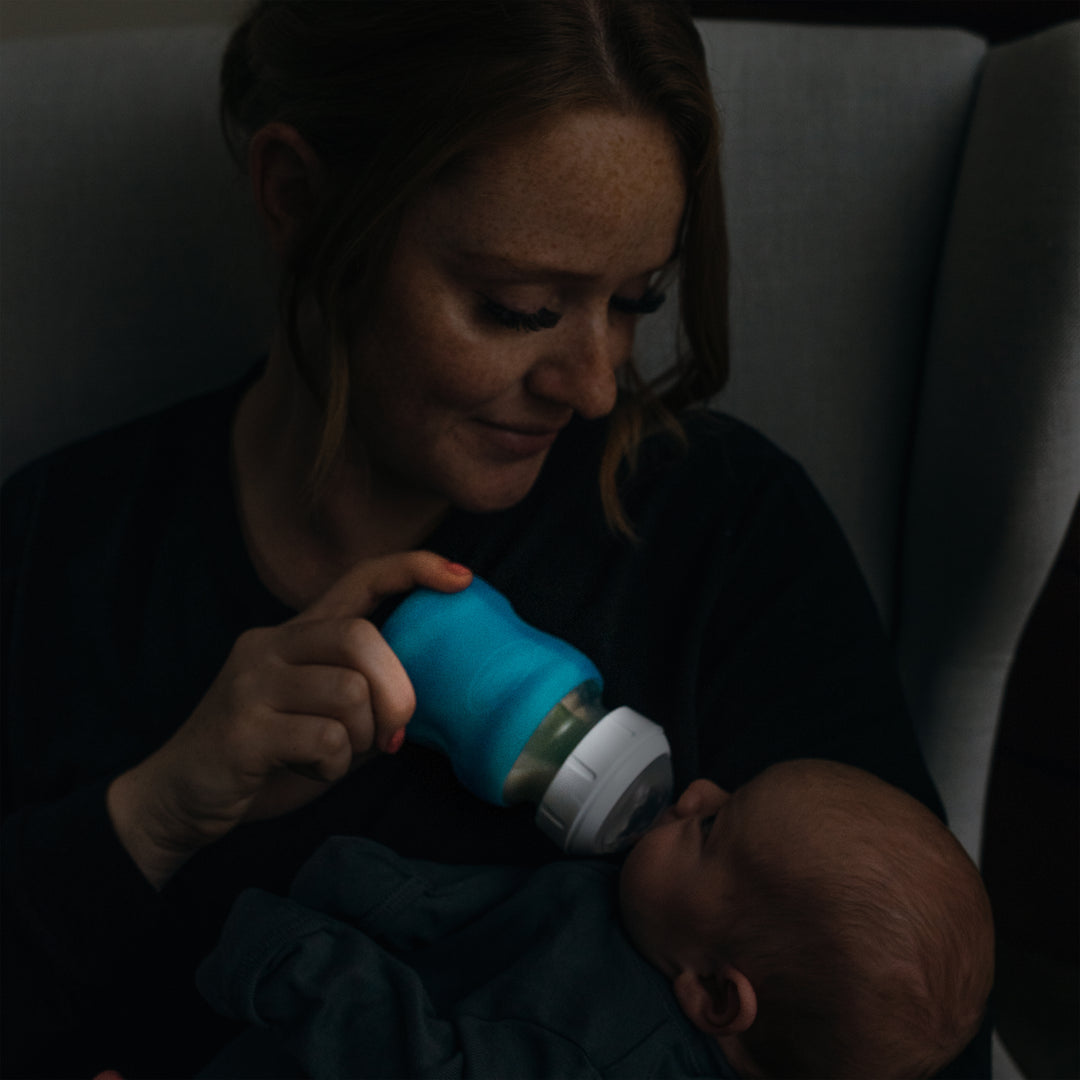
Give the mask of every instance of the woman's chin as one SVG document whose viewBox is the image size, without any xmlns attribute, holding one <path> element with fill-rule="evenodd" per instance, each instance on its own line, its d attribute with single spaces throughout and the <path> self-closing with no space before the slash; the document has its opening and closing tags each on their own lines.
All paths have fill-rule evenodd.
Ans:
<svg viewBox="0 0 1080 1080">
<path fill-rule="evenodd" d="M 523 500 L 531 490 L 539 475 L 546 455 L 539 455 L 536 460 L 493 468 L 481 466 L 454 485 L 453 503 L 457 508 L 474 513 L 493 513 L 509 509 Z"/>
</svg>

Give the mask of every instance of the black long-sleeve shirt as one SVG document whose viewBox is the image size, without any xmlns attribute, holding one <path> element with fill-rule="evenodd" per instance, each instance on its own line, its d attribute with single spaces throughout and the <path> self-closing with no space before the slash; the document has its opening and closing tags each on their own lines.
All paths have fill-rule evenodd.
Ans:
<svg viewBox="0 0 1080 1080">
<path fill-rule="evenodd" d="M 60 451 L 21 471 L 5 486 L 3 506 L 3 927 L 5 1075 L 84 1075 L 109 1066 L 137 1075 L 190 1075 L 228 1034 L 194 991 L 193 968 L 211 947 L 234 895 L 251 884 L 283 893 L 301 862 L 330 834 L 371 836 L 404 855 L 455 863 L 541 863 L 560 855 L 536 830 L 527 811 L 492 808 L 464 791 L 440 756 L 414 746 L 366 765 L 312 804 L 278 820 L 244 825 L 192 858 L 159 894 L 145 882 L 111 830 L 103 800 L 107 782 L 163 744 L 201 700 L 241 631 L 293 616 L 259 581 L 245 551 L 230 480 L 228 430 L 246 381 Z M 748 427 L 712 412 L 687 416 L 688 447 L 663 434 L 650 438 L 622 491 L 638 540 L 613 536 L 603 520 L 596 481 L 604 424 L 575 421 L 560 437 L 530 495 L 514 508 L 485 516 L 452 511 L 425 545 L 472 568 L 508 596 L 523 619 L 576 645 L 599 665 L 608 705 L 626 704 L 664 725 L 672 745 L 677 788 L 702 775 L 731 788 L 779 758 L 822 756 L 857 763 L 941 809 L 906 715 L 889 651 L 869 596 L 837 526 L 799 467 Z"/>
</svg>

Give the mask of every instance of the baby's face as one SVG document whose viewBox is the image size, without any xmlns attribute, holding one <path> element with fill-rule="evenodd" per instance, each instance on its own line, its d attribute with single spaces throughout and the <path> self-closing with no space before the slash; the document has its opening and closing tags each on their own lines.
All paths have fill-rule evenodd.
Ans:
<svg viewBox="0 0 1080 1080">
<path fill-rule="evenodd" d="M 679 799 L 635 845 L 624 863 L 620 878 L 620 903 L 627 932 L 644 956 L 671 977 L 679 965 L 700 949 L 702 938 L 723 919 L 724 896 L 730 894 L 734 884 L 731 869 L 733 844 L 740 833 L 741 792 L 732 796 L 708 780 L 700 779 L 691 784 Z"/>
</svg>

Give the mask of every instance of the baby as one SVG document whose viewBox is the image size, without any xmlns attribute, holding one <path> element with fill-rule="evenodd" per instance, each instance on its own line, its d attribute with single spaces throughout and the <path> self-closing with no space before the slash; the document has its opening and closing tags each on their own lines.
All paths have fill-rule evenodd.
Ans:
<svg viewBox="0 0 1080 1080">
<path fill-rule="evenodd" d="M 823 760 L 798 760 L 773 766 L 730 795 L 705 779 L 694 782 L 631 851 L 620 874 L 620 901 L 627 932 L 644 956 L 669 977 L 680 1006 L 697 1027 L 718 1041 L 731 1064 L 744 1076 L 927 1077 L 950 1062 L 973 1037 L 979 1026 L 993 978 L 993 927 L 989 902 L 976 868 L 944 825 L 915 799 L 859 769 Z"/>
<path fill-rule="evenodd" d="M 288 899 L 252 890 L 238 900 L 219 946 L 200 972 L 200 987 L 216 1009 L 257 1025 L 200 1075 L 215 1077 L 246 1075 L 537 1077 L 605 1076 L 884 1077 L 930 1076 L 960 1053 L 978 1029 L 992 979 L 993 929 L 987 897 L 975 867 L 942 824 L 910 796 L 853 767 L 815 759 L 776 764 L 730 795 L 707 780 L 695 780 L 618 867 L 593 860 L 564 860 L 541 867 L 463 867 L 408 860 L 371 841 L 344 837 L 330 841 L 307 863 Z"/>
</svg>

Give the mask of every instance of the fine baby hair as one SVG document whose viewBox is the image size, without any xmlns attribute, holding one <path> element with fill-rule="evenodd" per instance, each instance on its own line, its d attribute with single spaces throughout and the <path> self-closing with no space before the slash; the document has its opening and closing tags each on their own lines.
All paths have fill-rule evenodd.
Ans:
<svg viewBox="0 0 1080 1080">
<path fill-rule="evenodd" d="M 917 800 L 861 770 L 834 762 L 807 760 L 776 764 L 758 779 L 760 816 L 753 833 L 758 842 L 737 852 L 747 889 L 723 946 L 745 966 L 759 996 L 758 1022 L 745 1033 L 744 1045 L 769 1075 L 890 1076 L 930 1076 L 950 1062 L 978 1031 L 993 977 L 993 930 L 988 898 L 975 866 L 943 823 Z"/>
</svg>

